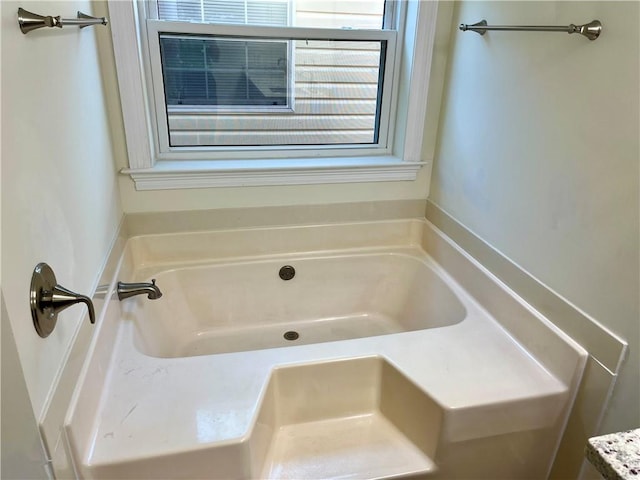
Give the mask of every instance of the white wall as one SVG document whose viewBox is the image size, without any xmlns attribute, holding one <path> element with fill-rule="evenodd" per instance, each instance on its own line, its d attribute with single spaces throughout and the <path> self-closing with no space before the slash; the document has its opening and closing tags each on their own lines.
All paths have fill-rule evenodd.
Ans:
<svg viewBox="0 0 640 480">
<path fill-rule="evenodd" d="M 0 411 L 2 419 L 0 441 L 2 446 L 0 476 L 5 479 L 46 479 L 46 459 L 35 417 L 30 402 L 11 327 L 8 320 L 4 299 L 0 293 L 0 309 L 2 337 L 1 356 L 1 388 L 3 392 Z"/>
<path fill-rule="evenodd" d="M 91 14 L 93 4 L 88 1 L 49 1 L 20 3 L 3 1 L 1 5 L 2 75 L 2 289 L 35 417 L 41 418 L 48 394 L 80 322 L 86 316 L 86 308 L 75 306 L 60 314 L 56 330 L 46 339 L 38 338 L 31 321 L 28 290 L 33 269 L 38 262 L 45 261 L 53 267 L 60 285 L 85 294 L 91 294 L 122 215 L 120 206 L 96 46 L 95 30 L 73 28 L 42 30 L 23 35 L 17 26 L 17 10 L 20 5 L 39 14 L 73 17 L 78 9 Z"/>
<path fill-rule="evenodd" d="M 489 2 L 461 1 L 455 10 L 453 24 L 474 23 L 482 19 L 494 24 L 576 24 L 598 19 L 604 24 L 604 33 L 594 43 L 577 35 L 546 33 L 489 32 L 483 37 L 471 32 L 452 32 L 446 92 L 442 109 L 439 138 L 429 198 L 495 248 L 629 342 L 630 349 L 600 431 L 604 432 L 636 427 L 640 424 L 639 240 L 639 70 L 640 48 L 638 32 L 639 6 L 638 2 Z"/>
</svg>

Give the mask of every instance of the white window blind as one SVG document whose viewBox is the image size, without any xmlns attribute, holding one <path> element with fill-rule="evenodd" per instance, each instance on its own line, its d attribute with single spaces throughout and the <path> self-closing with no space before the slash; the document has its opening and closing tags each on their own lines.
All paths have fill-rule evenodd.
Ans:
<svg viewBox="0 0 640 480">
<path fill-rule="evenodd" d="M 225 108 L 267 106 L 272 107 L 288 107 L 288 42 L 284 41 L 254 40 L 246 41 L 230 37 L 208 37 L 160 34 L 160 44 L 166 104 L 170 111 L 179 112 L 175 107 L 220 107 Z"/>
<path fill-rule="evenodd" d="M 206 23 L 241 24 L 256 25 L 285 26 L 290 25 L 290 2 L 286 0 L 158 0 L 157 4 L 158 12 L 158 19 L 172 21 L 190 21 Z"/>
</svg>

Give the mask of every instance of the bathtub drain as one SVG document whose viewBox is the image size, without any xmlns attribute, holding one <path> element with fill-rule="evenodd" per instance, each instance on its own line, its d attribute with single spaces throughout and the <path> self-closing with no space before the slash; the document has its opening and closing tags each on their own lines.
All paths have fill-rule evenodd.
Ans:
<svg viewBox="0 0 640 480">
<path fill-rule="evenodd" d="M 296 340 L 300 337 L 299 336 L 298 332 L 294 331 L 288 331 L 283 334 L 285 339 L 291 341 Z"/>
</svg>

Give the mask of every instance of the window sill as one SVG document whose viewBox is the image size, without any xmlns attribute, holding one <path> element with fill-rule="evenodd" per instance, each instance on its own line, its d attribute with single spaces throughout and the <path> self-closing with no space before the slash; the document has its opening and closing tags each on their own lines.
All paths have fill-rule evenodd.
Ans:
<svg viewBox="0 0 640 480">
<path fill-rule="evenodd" d="M 122 169 L 121 173 L 130 175 L 134 181 L 136 190 L 154 190 L 223 187 L 285 185 L 349 183 L 392 181 L 411 181 L 416 179 L 418 170 L 427 162 L 406 162 L 395 157 L 330 158 L 273 160 L 193 161 L 158 161 L 154 167 L 141 169 Z"/>
</svg>

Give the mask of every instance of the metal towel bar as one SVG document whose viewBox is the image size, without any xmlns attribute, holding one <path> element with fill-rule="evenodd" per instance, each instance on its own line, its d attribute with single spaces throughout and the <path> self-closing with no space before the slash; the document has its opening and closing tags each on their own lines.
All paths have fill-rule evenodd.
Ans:
<svg viewBox="0 0 640 480">
<path fill-rule="evenodd" d="M 107 19 L 104 17 L 93 17 L 77 11 L 77 18 L 65 19 L 58 16 L 43 16 L 27 11 L 22 8 L 18 8 L 18 23 L 23 34 L 26 34 L 34 30 L 45 27 L 54 27 L 61 28 L 64 26 L 77 26 L 81 28 L 93 25 L 107 25 Z"/>
<path fill-rule="evenodd" d="M 487 25 L 486 19 L 472 25 L 460 24 L 459 29 L 462 31 L 473 31 L 483 36 L 488 30 L 503 31 L 527 31 L 550 32 L 563 32 L 571 34 L 578 33 L 586 37 L 590 40 L 594 40 L 598 38 L 602 31 L 602 26 L 600 21 L 596 20 L 583 25 L 577 25 L 571 24 L 567 26 L 533 26 Z"/>
</svg>

